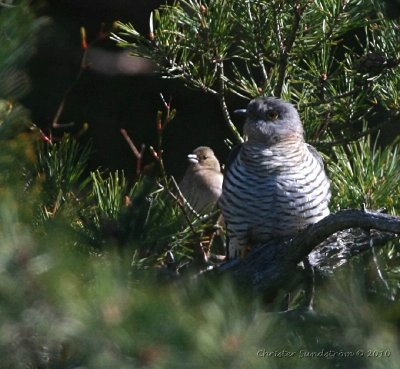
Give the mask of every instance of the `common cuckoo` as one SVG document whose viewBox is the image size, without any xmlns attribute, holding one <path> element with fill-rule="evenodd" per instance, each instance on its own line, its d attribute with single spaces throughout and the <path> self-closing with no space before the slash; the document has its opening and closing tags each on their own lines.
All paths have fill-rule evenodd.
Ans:
<svg viewBox="0 0 400 369">
<path fill-rule="evenodd" d="M 329 214 L 330 182 L 325 172 L 322 159 L 316 149 L 305 142 L 303 126 L 297 111 L 290 103 L 271 97 L 260 97 L 251 101 L 245 110 L 237 111 L 246 114 L 244 129 L 245 141 L 234 153 L 225 175 L 219 204 L 226 222 L 229 239 L 228 257 L 233 258 L 243 255 L 248 247 L 275 239 L 280 240 L 289 238 L 308 225 L 315 223 Z"/>
</svg>

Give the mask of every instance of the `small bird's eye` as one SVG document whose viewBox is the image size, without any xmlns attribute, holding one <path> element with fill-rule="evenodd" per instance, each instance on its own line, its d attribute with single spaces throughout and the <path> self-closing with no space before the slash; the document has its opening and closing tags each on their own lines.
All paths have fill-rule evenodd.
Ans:
<svg viewBox="0 0 400 369">
<path fill-rule="evenodd" d="M 277 112 L 275 111 L 268 111 L 266 114 L 267 118 L 271 120 L 275 120 L 278 119 L 279 116 Z"/>
</svg>

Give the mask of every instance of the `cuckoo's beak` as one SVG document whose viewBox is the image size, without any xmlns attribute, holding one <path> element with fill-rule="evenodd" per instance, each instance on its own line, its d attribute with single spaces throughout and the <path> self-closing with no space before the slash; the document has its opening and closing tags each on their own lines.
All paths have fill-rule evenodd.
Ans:
<svg viewBox="0 0 400 369">
<path fill-rule="evenodd" d="M 187 157 L 189 161 L 190 162 L 196 164 L 199 162 L 198 157 L 197 159 L 197 155 L 193 154 L 189 154 Z"/>
<path fill-rule="evenodd" d="M 233 112 L 236 114 L 242 116 L 246 116 L 247 114 L 247 109 L 238 109 Z"/>
</svg>

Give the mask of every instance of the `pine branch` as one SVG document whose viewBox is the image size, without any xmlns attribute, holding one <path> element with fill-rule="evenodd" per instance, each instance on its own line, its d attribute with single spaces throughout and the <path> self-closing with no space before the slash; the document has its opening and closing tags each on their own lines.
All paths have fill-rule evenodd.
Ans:
<svg viewBox="0 0 400 369">
<path fill-rule="evenodd" d="M 281 97 L 288 64 L 289 55 L 296 39 L 296 35 L 299 28 L 301 19 L 304 9 L 300 4 L 296 4 L 293 9 L 294 11 L 294 15 L 291 30 L 286 40 L 282 42 L 281 49 L 282 47 L 279 63 L 278 79 L 275 88 L 275 97 Z"/>
<path fill-rule="evenodd" d="M 220 83 L 218 96 L 223 115 L 226 123 L 227 123 L 228 127 L 234 136 L 237 143 L 243 143 L 243 139 L 236 128 L 231 119 L 230 116 L 226 102 L 225 97 L 225 91 L 224 70 L 223 61 L 221 60 L 218 65 L 219 69 L 219 85 Z"/>
<path fill-rule="evenodd" d="M 288 278 L 296 268 L 296 265 L 307 257 L 313 250 L 330 236 L 339 231 L 351 228 L 361 228 L 374 229 L 395 234 L 400 234 L 400 217 L 380 213 L 371 211 L 349 209 L 330 215 L 319 222 L 311 226 L 289 241 L 280 243 L 273 242 L 265 245 L 259 245 L 255 247 L 247 254 L 243 260 L 237 259 L 226 263 L 217 268 L 218 272 L 231 274 L 236 281 L 241 285 L 250 287 L 257 292 L 269 295 L 273 295 L 284 285 Z M 358 247 L 355 244 L 348 247 Z"/>
</svg>

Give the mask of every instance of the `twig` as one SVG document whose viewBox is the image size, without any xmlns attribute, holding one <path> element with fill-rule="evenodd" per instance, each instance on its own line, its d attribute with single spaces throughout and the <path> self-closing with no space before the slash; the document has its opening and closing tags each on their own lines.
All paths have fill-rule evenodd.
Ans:
<svg viewBox="0 0 400 369">
<path fill-rule="evenodd" d="M 185 206 L 187 206 L 191 213 L 198 219 L 204 222 L 211 218 L 214 214 L 213 212 L 205 215 L 201 215 L 198 213 L 196 211 L 187 200 L 183 194 L 182 193 L 174 177 L 172 176 L 171 175 L 171 179 L 178 194 Z"/>
<path fill-rule="evenodd" d="M 328 104 L 333 102 L 338 99 L 355 95 L 356 93 L 360 91 L 360 88 L 358 87 L 355 88 L 347 92 L 333 96 L 332 97 L 323 101 L 320 100 L 304 104 L 303 106 L 306 107 L 313 107 Z"/>
<path fill-rule="evenodd" d="M 375 248 L 372 242 L 370 242 L 370 246 L 369 244 L 372 253 L 372 257 L 376 270 L 377 274 L 379 278 L 382 282 L 386 290 L 390 293 L 390 288 L 388 283 L 386 279 L 385 279 L 379 263 L 378 258 L 376 253 Z M 393 295 L 392 298 L 393 300 Z"/>
<path fill-rule="evenodd" d="M 172 120 L 175 115 L 176 112 L 174 108 L 171 112 L 171 108 L 172 98 L 171 96 L 168 103 L 167 103 L 162 93 L 160 93 L 160 97 L 163 103 L 166 110 L 166 116 L 161 127 L 162 132 L 166 127 Z"/>
<path fill-rule="evenodd" d="M 70 94 L 75 87 L 79 82 L 84 72 L 88 67 L 87 60 L 88 52 L 89 48 L 100 40 L 104 38 L 105 33 L 102 28 L 99 33 L 95 40 L 88 44 L 86 38 L 86 33 L 85 29 L 81 26 L 82 47 L 83 51 L 81 59 L 80 66 L 79 70 L 75 78 L 64 93 L 55 115 L 52 122 L 52 128 L 67 128 L 72 126 L 76 123 L 73 122 L 62 124 L 59 123 L 60 118 L 64 110 L 66 102 Z"/>
<path fill-rule="evenodd" d="M 260 47 L 262 51 L 263 47 L 263 41 L 264 37 L 263 37 L 261 28 L 257 26 L 256 30 L 258 43 L 255 45 L 256 51 L 257 59 L 263 80 L 263 85 L 265 84 L 268 79 L 268 74 L 265 67 L 264 60 L 264 54 L 260 49 Z M 253 25 L 255 24 L 259 24 L 260 20 L 259 18 L 259 14 L 257 14 L 257 21 L 253 20 L 252 14 L 251 12 L 250 1 L 247 1 L 247 10 L 249 18 Z M 260 16 L 264 17 L 264 13 Z"/>
<path fill-rule="evenodd" d="M 158 147 L 156 151 L 152 146 L 149 147 L 150 151 L 155 159 L 159 163 L 163 178 L 164 178 L 164 182 L 167 186 L 167 176 L 164 164 L 162 154 L 163 156 L 163 148 L 162 150 L 163 142 L 163 134 L 164 130 L 169 123 L 173 120 L 176 114 L 176 110 L 171 108 L 171 103 L 172 99 L 171 97 L 169 103 L 167 103 L 163 95 L 160 92 L 160 96 L 165 108 L 165 118 L 163 119 L 163 111 L 157 111 L 156 126 L 158 141 Z"/>
<path fill-rule="evenodd" d="M 278 73 L 278 77 L 275 89 L 275 97 L 281 97 L 284 82 L 286 74 L 286 71 L 288 63 L 289 54 L 291 50 L 296 39 L 296 34 L 299 28 L 301 17 L 303 13 L 304 9 L 299 3 L 294 6 L 294 16 L 291 30 L 288 36 L 285 41 L 282 45 L 282 49 L 279 64 Z"/>
<path fill-rule="evenodd" d="M 282 39 L 282 34 L 281 29 L 278 23 L 278 15 L 276 9 L 277 3 L 276 3 L 272 5 L 272 21 L 274 22 L 275 30 L 275 34 L 277 38 L 279 44 L 282 50 L 284 47 Z"/>
<path fill-rule="evenodd" d="M 200 218 L 200 215 L 195 211 L 191 205 L 184 196 L 181 191 L 178 184 L 173 176 L 171 176 L 171 179 L 176 191 L 177 191 L 178 194 L 183 203 L 190 211 L 195 217 Z M 186 213 L 185 215 L 187 215 Z M 184 208 L 185 210 L 185 207 Z"/>
<path fill-rule="evenodd" d="M 119 130 L 127 142 L 135 156 L 138 160 L 141 158 L 141 154 L 134 144 L 133 142 L 127 133 L 127 131 L 123 128 Z"/>
<path fill-rule="evenodd" d="M 219 91 L 218 95 L 220 104 L 224 118 L 225 122 L 227 123 L 228 127 L 233 134 L 235 139 L 238 143 L 242 143 L 244 142 L 236 127 L 231 120 L 225 98 L 225 91 L 224 70 L 223 61 L 221 60 L 218 65 L 219 73 Z"/>
<path fill-rule="evenodd" d="M 185 219 L 191 230 L 194 235 L 197 235 L 198 233 L 193 226 L 193 225 L 186 211 L 184 206 L 181 201 L 179 201 L 178 197 L 169 189 L 168 185 L 164 186 L 159 183 L 159 187 L 160 186 L 166 190 L 169 195 L 173 198 L 178 205 L 182 211 L 184 215 Z M 176 183 L 174 179 L 172 181 Z"/>
<path fill-rule="evenodd" d="M 309 143 L 312 145 L 319 146 L 332 147 L 340 145 L 346 145 L 348 144 L 364 137 L 379 130 L 385 126 L 390 121 L 386 120 L 381 123 L 373 127 L 359 133 L 355 134 L 350 138 L 337 140 L 333 141 L 314 141 L 316 142 L 310 141 Z"/>
<path fill-rule="evenodd" d="M 149 146 L 149 149 L 154 159 L 159 163 L 161 171 L 162 176 L 164 179 L 165 184 L 166 182 L 166 178 L 167 176 L 163 160 L 162 156 L 163 152 L 162 150 L 156 151 L 153 146 Z"/>
<path fill-rule="evenodd" d="M 140 153 L 139 151 L 135 145 L 125 129 L 120 129 L 120 131 L 123 136 L 131 149 L 137 160 L 136 169 L 136 175 L 138 176 L 141 174 L 143 161 L 144 151 L 146 147 L 144 144 L 141 147 Z"/>
<path fill-rule="evenodd" d="M 261 72 L 263 79 L 263 84 L 265 84 L 268 79 L 268 74 L 266 70 L 262 54 L 259 54 L 257 60 L 258 58 L 258 61 Z"/>
<path fill-rule="evenodd" d="M 50 145 L 53 145 L 53 143 L 51 135 L 47 136 L 36 124 L 32 123 L 31 130 L 37 132 L 42 140 Z"/>
</svg>

